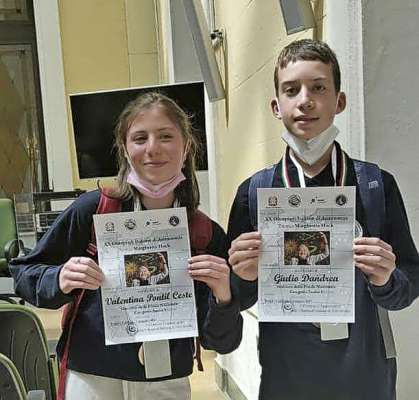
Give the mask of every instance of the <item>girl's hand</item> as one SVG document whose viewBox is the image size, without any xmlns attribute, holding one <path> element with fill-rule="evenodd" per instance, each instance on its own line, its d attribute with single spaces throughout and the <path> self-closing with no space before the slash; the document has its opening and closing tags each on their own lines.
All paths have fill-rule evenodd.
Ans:
<svg viewBox="0 0 419 400">
<path fill-rule="evenodd" d="M 225 260 L 219 257 L 205 254 L 192 257 L 188 260 L 189 266 L 189 274 L 194 280 L 206 283 L 211 290 L 218 303 L 228 304 L 232 298 L 230 286 L 230 269 Z"/>
<path fill-rule="evenodd" d="M 104 279 L 103 273 L 95 261 L 87 257 L 72 257 L 65 263 L 60 272 L 59 277 L 59 287 L 64 294 L 68 294 L 75 289 L 84 289 L 95 290 L 100 287 Z"/>
</svg>

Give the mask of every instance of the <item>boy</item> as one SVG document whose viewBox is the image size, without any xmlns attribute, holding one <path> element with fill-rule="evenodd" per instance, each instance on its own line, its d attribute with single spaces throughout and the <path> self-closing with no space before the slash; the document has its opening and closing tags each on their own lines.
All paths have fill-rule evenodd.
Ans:
<svg viewBox="0 0 419 400">
<path fill-rule="evenodd" d="M 408 306 L 419 294 L 419 257 L 411 237 L 404 207 L 396 182 L 390 173 L 381 170 L 384 189 L 386 216 L 382 221 L 381 238 L 371 237 L 367 220 L 375 211 L 363 204 L 358 185 L 357 192 L 356 218 L 364 234 L 354 240 L 355 286 L 355 324 L 350 324 L 348 337 L 340 340 L 322 341 L 319 327 L 310 323 L 260 323 L 259 349 L 262 371 L 259 399 L 304 400 L 395 400 L 396 366 L 395 358 L 387 358 L 378 313 L 377 305 L 389 310 L 397 310 Z M 274 78 L 276 98 L 270 103 L 274 116 L 282 121 L 286 129 L 282 139 L 288 144 L 284 158 L 276 165 L 271 187 L 357 185 L 354 163 L 334 140 L 338 132 L 333 124 L 334 116 L 345 109 L 346 101 L 345 94 L 340 91 L 340 70 L 335 54 L 325 43 L 312 40 L 294 41 L 283 49 L 276 64 Z M 238 278 L 242 308 L 248 308 L 257 301 L 258 256 L 260 252 L 261 236 L 251 224 L 249 205 L 249 178 L 240 185 L 232 207 L 229 223 L 229 236 L 231 243 L 229 262 Z"/>
</svg>

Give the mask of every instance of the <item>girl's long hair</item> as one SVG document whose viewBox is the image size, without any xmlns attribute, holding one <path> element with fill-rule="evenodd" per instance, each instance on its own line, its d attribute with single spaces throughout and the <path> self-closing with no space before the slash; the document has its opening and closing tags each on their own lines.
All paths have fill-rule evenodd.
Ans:
<svg viewBox="0 0 419 400">
<path fill-rule="evenodd" d="M 139 113 L 143 112 L 153 107 L 161 107 L 172 122 L 176 124 L 183 136 L 185 148 L 186 157 L 182 171 L 186 178 L 175 188 L 175 197 L 179 200 L 180 205 L 187 208 L 188 214 L 192 213 L 198 208 L 200 199 L 199 189 L 196 174 L 195 160 L 198 155 L 198 144 L 193 134 L 190 118 L 172 99 L 158 92 L 149 92 L 139 96 L 135 99 L 128 103 L 120 115 L 115 130 L 115 144 L 117 151 L 117 160 L 119 168 L 117 179 L 117 185 L 112 194 L 120 199 L 127 200 L 134 196 L 134 189 L 126 180 L 130 168 L 126 156 L 126 143 L 127 133 L 131 125 Z"/>
</svg>

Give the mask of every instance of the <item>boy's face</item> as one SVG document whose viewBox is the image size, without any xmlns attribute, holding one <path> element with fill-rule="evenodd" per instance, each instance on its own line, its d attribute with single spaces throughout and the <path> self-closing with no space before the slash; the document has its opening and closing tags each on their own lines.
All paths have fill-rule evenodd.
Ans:
<svg viewBox="0 0 419 400">
<path fill-rule="evenodd" d="M 310 254 L 309 250 L 307 246 L 303 244 L 301 244 L 298 249 L 298 256 L 302 259 L 306 260 L 309 256 Z"/>
<path fill-rule="evenodd" d="M 150 277 L 150 273 L 147 267 L 143 266 L 142 265 L 139 269 L 139 273 L 140 279 L 145 280 L 146 280 Z"/>
<path fill-rule="evenodd" d="M 278 80 L 279 84 L 278 95 L 278 99 L 272 100 L 271 105 L 274 115 L 278 118 L 282 120 L 287 130 L 292 134 L 303 139 L 309 139 L 314 138 L 331 125 L 334 119 L 335 115 L 343 111 L 346 105 L 346 99 L 344 93 L 336 93 L 333 77 L 332 64 L 326 64 L 320 61 L 306 61 L 302 60 L 294 63 L 290 63 L 284 68 L 278 70 Z"/>
</svg>

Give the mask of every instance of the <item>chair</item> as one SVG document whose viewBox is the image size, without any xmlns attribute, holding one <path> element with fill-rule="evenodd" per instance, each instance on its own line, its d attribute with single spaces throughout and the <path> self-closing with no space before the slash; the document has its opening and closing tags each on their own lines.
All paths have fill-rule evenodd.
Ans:
<svg viewBox="0 0 419 400">
<path fill-rule="evenodd" d="M 16 304 L 0 303 L 0 352 L 9 358 L 13 363 L 21 376 L 27 390 L 44 390 L 46 400 L 54 400 L 56 395 L 55 361 L 50 357 L 45 333 L 41 322 L 35 313 L 29 308 L 25 306 Z"/>
<path fill-rule="evenodd" d="M 10 276 L 8 268 L 8 264 L 11 259 L 18 256 L 20 250 L 21 244 L 17 238 L 17 234 L 15 218 L 12 199 L 2 198 L 0 200 L 0 276 Z"/>
<path fill-rule="evenodd" d="M 27 393 L 23 382 L 20 375 L 15 366 L 9 358 L 4 355 L 0 353 L 0 400 L 45 400 L 45 393 L 39 390 L 31 391 Z"/>
</svg>

